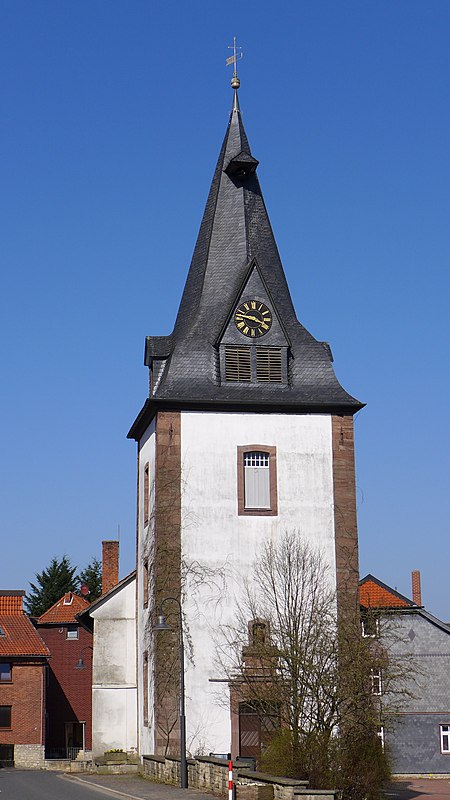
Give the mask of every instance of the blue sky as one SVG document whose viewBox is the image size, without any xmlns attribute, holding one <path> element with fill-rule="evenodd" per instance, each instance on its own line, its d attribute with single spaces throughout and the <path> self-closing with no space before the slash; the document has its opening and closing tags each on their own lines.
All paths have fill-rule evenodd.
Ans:
<svg viewBox="0 0 450 800">
<path fill-rule="evenodd" d="M 371 573 L 410 596 L 410 570 L 421 569 L 423 598 L 429 611 L 450 620 L 448 593 L 449 533 L 448 310 L 449 294 L 449 47 L 450 5 L 447 0 L 344 0 L 242 3 L 91 0 L 3 0 L 1 4 L 0 80 L 2 100 L 0 198 L 2 284 L 1 303 L 1 588 L 25 588 L 54 555 L 68 554 L 80 568 L 101 551 L 101 539 L 121 536 L 121 576 L 133 569 L 135 540 L 136 451 L 126 434 L 147 395 L 147 374 L 142 361 L 145 334 L 164 335 L 172 329 L 216 160 L 231 109 L 230 69 L 224 66 L 234 34 L 243 48 L 240 99 L 252 151 L 260 161 L 259 177 L 299 319 L 318 339 L 331 341 L 337 375 L 346 389 L 368 405 L 355 419 L 361 574 Z"/>
</svg>

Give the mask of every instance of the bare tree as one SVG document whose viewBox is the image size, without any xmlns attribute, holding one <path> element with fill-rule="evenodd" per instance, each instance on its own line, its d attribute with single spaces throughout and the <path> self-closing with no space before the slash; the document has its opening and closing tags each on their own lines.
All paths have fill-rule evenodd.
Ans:
<svg viewBox="0 0 450 800">
<path fill-rule="evenodd" d="M 229 680 L 232 698 L 249 705 L 260 716 L 263 753 L 260 762 L 267 770 L 309 780 L 311 786 L 338 786 L 346 798 L 377 797 L 382 782 L 389 774 L 386 754 L 383 750 L 379 736 L 381 705 L 375 681 L 382 674 L 393 689 L 391 696 L 401 697 L 405 664 L 393 663 L 388 651 L 375 636 L 362 637 L 357 596 L 340 597 L 339 615 L 329 569 L 321 552 L 304 542 L 297 532 L 287 533 L 276 542 L 267 541 L 255 562 L 252 579 L 246 586 L 246 599 L 237 612 L 237 623 L 225 629 L 224 638 L 218 649 L 218 659 Z"/>
</svg>

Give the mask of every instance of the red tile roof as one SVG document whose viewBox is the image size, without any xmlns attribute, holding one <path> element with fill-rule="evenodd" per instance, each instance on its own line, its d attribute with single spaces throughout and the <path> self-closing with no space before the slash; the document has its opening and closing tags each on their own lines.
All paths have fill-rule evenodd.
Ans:
<svg viewBox="0 0 450 800">
<path fill-rule="evenodd" d="M 61 598 L 49 609 L 39 617 L 38 624 L 55 623 L 77 623 L 76 615 L 85 609 L 90 603 L 84 598 L 69 591 Z"/>
<path fill-rule="evenodd" d="M 23 614 L 0 614 L 0 626 L 2 633 L 0 633 L 0 656 L 49 656 L 50 652 L 33 626 L 30 620 Z"/>
<path fill-rule="evenodd" d="M 369 577 L 360 582 L 360 604 L 365 607 L 370 608 L 404 608 L 413 606 L 414 604 L 394 590 L 372 578 Z"/>
</svg>

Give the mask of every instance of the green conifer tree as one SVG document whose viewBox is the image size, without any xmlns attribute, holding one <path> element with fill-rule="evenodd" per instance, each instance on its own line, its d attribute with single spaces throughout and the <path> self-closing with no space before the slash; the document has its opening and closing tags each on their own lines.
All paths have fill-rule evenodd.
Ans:
<svg viewBox="0 0 450 800">
<path fill-rule="evenodd" d="M 87 585 L 90 593 L 86 595 L 86 599 L 92 602 L 102 595 L 102 563 L 97 558 L 93 558 L 85 568 L 80 573 L 78 577 L 79 585 L 82 586 L 83 584 Z"/>
<path fill-rule="evenodd" d="M 36 573 L 36 584 L 30 582 L 31 591 L 26 595 L 24 604 L 27 612 L 30 616 L 39 617 L 67 592 L 76 591 L 78 587 L 78 579 L 76 575 L 76 571 L 77 567 L 72 565 L 69 558 L 65 555 L 60 559 L 54 557 L 48 566 L 40 573 Z"/>
</svg>

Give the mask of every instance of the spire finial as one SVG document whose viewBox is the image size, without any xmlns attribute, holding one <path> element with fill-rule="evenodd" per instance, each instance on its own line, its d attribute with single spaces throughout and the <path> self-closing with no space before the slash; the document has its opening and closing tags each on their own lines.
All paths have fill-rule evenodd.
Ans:
<svg viewBox="0 0 450 800">
<path fill-rule="evenodd" d="M 237 67 L 236 65 L 238 60 L 242 59 L 243 55 L 242 48 L 236 45 L 236 36 L 233 40 L 233 45 L 227 47 L 233 50 L 233 55 L 226 59 L 226 66 L 233 64 L 234 66 L 233 76 L 231 81 L 231 85 L 235 92 L 236 93 L 239 88 L 240 84 L 240 80 L 237 74 Z"/>
</svg>

